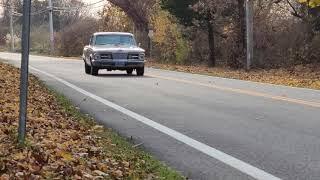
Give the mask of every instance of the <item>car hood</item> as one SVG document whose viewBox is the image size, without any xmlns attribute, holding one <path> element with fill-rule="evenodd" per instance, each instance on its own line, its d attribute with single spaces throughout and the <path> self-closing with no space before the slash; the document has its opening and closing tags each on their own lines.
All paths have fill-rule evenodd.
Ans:
<svg viewBox="0 0 320 180">
<path fill-rule="evenodd" d="M 114 45 L 101 45 L 97 46 L 94 46 L 93 49 L 94 52 L 107 52 L 114 53 L 121 52 L 125 53 L 129 52 L 144 53 L 145 51 L 145 50 L 139 47 L 135 46 L 126 46 L 122 45 L 118 46 Z"/>
</svg>

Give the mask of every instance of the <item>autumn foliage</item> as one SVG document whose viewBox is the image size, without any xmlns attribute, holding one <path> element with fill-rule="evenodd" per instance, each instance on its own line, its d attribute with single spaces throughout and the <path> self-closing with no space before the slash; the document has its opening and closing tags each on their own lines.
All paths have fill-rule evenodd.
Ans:
<svg viewBox="0 0 320 180">
<path fill-rule="evenodd" d="M 161 63 L 176 64 L 210 65 L 220 67 L 244 68 L 246 63 L 246 49 L 245 0 L 239 0 L 119 0 L 111 0 L 103 5 L 103 1 L 100 11 L 93 6 L 84 5 L 81 0 L 57 0 L 54 6 L 69 7 L 76 6 L 85 6 L 74 11 L 53 12 L 56 47 L 56 55 L 63 56 L 81 56 L 83 46 L 88 43 L 89 35 L 96 31 L 129 31 L 136 35 L 136 39 L 146 51 L 147 57 L 151 51 L 154 59 Z M 254 68 L 281 68 L 314 63 L 316 66 L 319 62 L 320 32 L 320 0 L 254 0 L 254 11 L 254 50 L 252 64 Z M 49 45 L 48 20 L 46 16 L 32 16 L 31 51 L 38 53 L 49 53 Z M 3 7 L 3 17 L 0 17 L 0 49 L 10 47 L 10 40 L 8 8 Z M 16 48 L 19 49 L 19 40 L 21 36 L 21 17 L 15 17 L 14 30 L 16 38 Z M 46 9 L 48 3 L 44 1 L 33 1 L 34 11 Z M 15 4 L 15 12 L 22 13 L 21 1 L 13 0 Z M 149 43 L 148 30 L 154 30 L 154 36 Z M 0 0 L 4 4 L 9 7 L 9 0 Z"/>
<path fill-rule="evenodd" d="M 215 68 L 211 68 L 204 66 L 197 66 L 175 65 L 162 64 L 155 62 L 151 62 L 149 61 L 147 66 L 152 67 L 183 72 L 208 75 L 219 77 L 237 79 L 257 82 L 274 84 L 279 85 L 284 85 L 294 87 L 298 87 L 316 89 L 320 90 L 320 67 L 313 64 L 293 66 L 289 68 L 283 68 L 263 70 L 264 69 L 255 69 L 249 72 L 244 70 L 237 70 L 229 68 L 221 68 L 217 67 Z"/>
<path fill-rule="evenodd" d="M 162 166 L 152 161 L 150 157 L 135 149 L 129 144 L 123 145 L 120 137 L 113 138 L 117 136 L 109 130 L 105 130 L 102 126 L 96 125 L 93 121 L 88 123 L 85 118 L 72 115 L 67 109 L 62 107 L 56 96 L 51 93 L 42 85 L 37 80 L 34 76 L 30 76 L 29 99 L 27 131 L 27 139 L 25 147 L 19 147 L 17 144 L 17 138 L 19 94 L 19 70 L 8 65 L 0 64 L 0 180 L 13 179 L 121 179 L 146 179 L 144 178 L 158 179 L 155 170 Z"/>
</svg>

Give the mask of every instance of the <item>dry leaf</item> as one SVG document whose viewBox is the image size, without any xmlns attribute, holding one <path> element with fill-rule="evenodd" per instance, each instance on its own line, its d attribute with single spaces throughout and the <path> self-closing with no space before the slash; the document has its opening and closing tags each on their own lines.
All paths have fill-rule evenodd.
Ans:
<svg viewBox="0 0 320 180">
<path fill-rule="evenodd" d="M 98 170 L 94 170 L 96 171 L 93 171 L 96 175 L 104 177 L 110 176 L 109 175 L 101 171 Z"/>
<path fill-rule="evenodd" d="M 27 136 L 27 145 L 23 150 L 16 145 L 16 138 L 18 126 L 19 106 L 19 70 L 8 65 L 0 64 L 0 149 L 1 154 L 0 163 L 0 180 L 13 179 L 44 179 L 48 177 L 51 179 L 61 179 L 68 176 L 72 179 L 95 179 L 108 176 L 124 179 L 129 178 L 132 174 L 139 179 L 144 179 L 148 173 L 144 172 L 139 166 L 134 166 L 137 162 L 141 162 L 139 158 L 131 158 L 136 156 L 127 156 L 112 141 L 110 137 L 100 137 L 96 135 L 105 130 L 101 125 L 84 124 L 79 122 L 77 118 L 72 115 L 60 106 L 55 96 L 51 95 L 45 87 L 41 85 L 37 79 L 31 75 L 29 84 L 28 111 Z"/>
</svg>

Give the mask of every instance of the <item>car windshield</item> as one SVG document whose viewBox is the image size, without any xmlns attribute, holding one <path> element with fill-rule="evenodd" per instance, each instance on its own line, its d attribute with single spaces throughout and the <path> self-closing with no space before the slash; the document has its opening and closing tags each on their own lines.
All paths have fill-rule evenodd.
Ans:
<svg viewBox="0 0 320 180">
<path fill-rule="evenodd" d="M 135 41 L 133 37 L 134 36 L 128 35 L 99 35 L 96 37 L 96 41 L 95 44 L 98 45 L 136 45 Z"/>
</svg>

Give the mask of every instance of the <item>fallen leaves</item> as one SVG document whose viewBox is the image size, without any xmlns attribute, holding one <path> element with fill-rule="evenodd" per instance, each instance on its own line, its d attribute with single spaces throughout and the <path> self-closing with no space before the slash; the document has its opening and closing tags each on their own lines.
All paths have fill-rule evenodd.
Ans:
<svg viewBox="0 0 320 180">
<path fill-rule="evenodd" d="M 8 174 L 4 174 L 0 176 L 0 179 L 3 180 L 9 180 L 10 176 Z"/>
<path fill-rule="evenodd" d="M 0 170 L 0 180 L 13 179 L 104 179 L 126 179 L 132 177 L 135 179 L 145 179 L 149 177 L 158 177 L 151 173 L 149 169 L 142 165 L 144 161 L 142 155 L 133 150 L 121 149 L 107 134 L 102 137 L 98 136 L 108 131 L 104 127 L 93 123 L 83 123 L 76 117 L 60 106 L 55 96 L 48 92 L 46 88 L 38 82 L 34 76 L 30 76 L 30 81 L 28 103 L 27 139 L 25 147 L 18 147 L 16 141 L 18 124 L 19 104 L 19 71 L 11 66 L 0 63 Z"/>
<path fill-rule="evenodd" d="M 113 172 L 113 175 L 117 177 L 123 177 L 123 172 L 121 170 L 117 170 Z"/>
<path fill-rule="evenodd" d="M 68 162 L 69 162 L 74 160 L 72 154 L 71 154 L 68 152 L 65 151 L 61 151 L 57 153 L 57 156 L 63 158 L 63 160 L 64 160 Z"/>
<path fill-rule="evenodd" d="M 255 69 L 248 72 L 244 70 L 232 70 L 234 69 L 215 67 L 217 68 L 211 68 L 203 66 L 188 66 L 167 64 L 163 64 L 148 61 L 147 64 L 149 67 L 153 67 L 157 68 L 170 70 L 190 73 L 201 74 L 234 79 L 246 80 L 258 82 L 275 84 L 279 85 L 283 85 L 295 87 L 299 87 L 315 89 L 320 89 L 320 64 L 300 65 L 292 67 L 275 69 L 266 70 L 260 69 Z"/>
<path fill-rule="evenodd" d="M 108 177 L 109 175 L 99 170 L 96 170 L 92 172 L 99 176 L 104 177 Z M 123 176 L 119 176 L 117 177 L 121 177 Z"/>
</svg>

